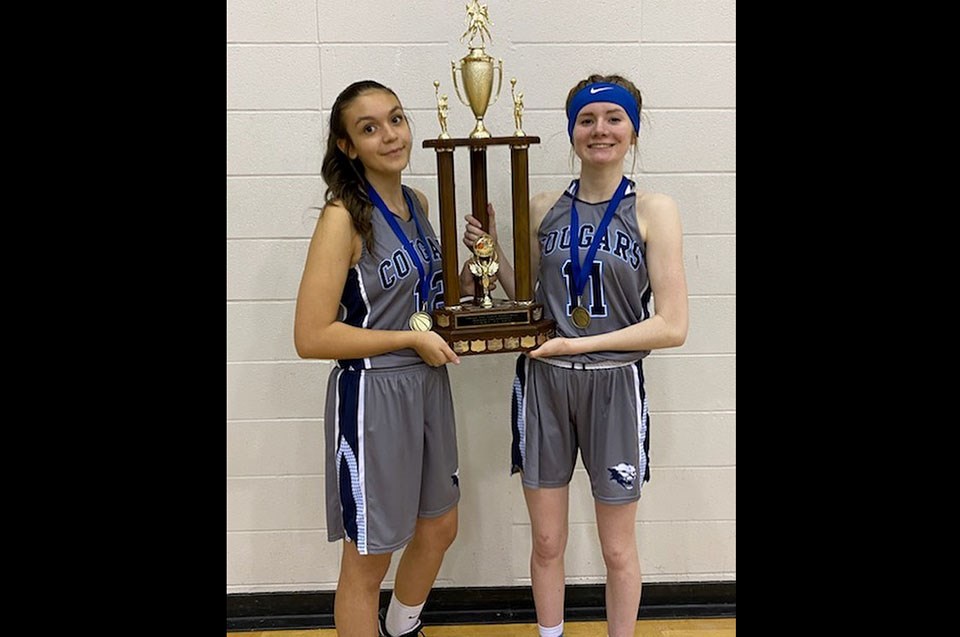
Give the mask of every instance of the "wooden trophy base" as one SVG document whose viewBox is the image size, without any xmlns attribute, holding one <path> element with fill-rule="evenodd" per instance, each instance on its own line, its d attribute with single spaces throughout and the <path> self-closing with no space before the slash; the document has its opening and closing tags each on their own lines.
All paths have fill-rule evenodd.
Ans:
<svg viewBox="0 0 960 637">
<path fill-rule="evenodd" d="M 543 306 L 538 303 L 494 299 L 492 308 L 485 308 L 472 302 L 449 308 L 440 308 L 434 311 L 435 322 L 433 330 L 440 334 L 457 355 L 463 355 L 530 351 L 555 335 L 555 321 L 543 318 Z"/>
</svg>

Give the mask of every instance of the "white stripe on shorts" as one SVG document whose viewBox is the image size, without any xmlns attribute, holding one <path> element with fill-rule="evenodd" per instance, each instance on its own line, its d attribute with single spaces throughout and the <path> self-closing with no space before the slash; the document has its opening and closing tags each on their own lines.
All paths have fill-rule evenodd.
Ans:
<svg viewBox="0 0 960 637">
<path fill-rule="evenodd" d="M 365 473 L 365 449 L 364 438 L 365 416 L 365 382 L 366 372 L 361 369 L 360 374 L 358 404 L 357 425 L 359 484 L 360 482 L 361 500 L 357 504 L 357 529 L 358 539 L 357 546 L 359 554 L 366 555 L 367 551 L 366 508 L 367 507 Z"/>
</svg>

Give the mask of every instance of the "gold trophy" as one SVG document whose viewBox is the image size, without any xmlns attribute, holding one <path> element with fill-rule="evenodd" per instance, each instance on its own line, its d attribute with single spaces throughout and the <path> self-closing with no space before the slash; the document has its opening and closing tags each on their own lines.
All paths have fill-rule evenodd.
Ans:
<svg viewBox="0 0 960 637">
<path fill-rule="evenodd" d="M 438 102 L 439 137 L 423 141 L 423 147 L 436 150 L 440 222 L 440 242 L 445 305 L 433 311 L 433 327 L 457 354 L 515 353 L 534 349 L 556 335 L 556 321 L 544 318 L 543 305 L 534 301 L 530 272 L 529 199 L 528 148 L 541 141 L 539 137 L 526 135 L 522 129 L 523 93 L 514 93 L 516 79 L 511 80 L 515 129 L 514 135 L 494 137 L 484 126 L 482 117 L 499 96 L 502 79 L 502 60 L 497 68 L 482 46 L 490 37 L 487 7 L 474 0 L 466 4 L 467 28 L 459 40 L 469 37 L 469 54 L 459 61 L 467 102 L 463 99 L 456 79 L 457 63 L 451 62 L 454 84 L 461 102 L 470 107 L 476 118 L 476 125 L 467 138 L 451 138 L 447 132 L 447 102 L 439 92 L 439 81 L 433 82 Z M 487 188 L 487 149 L 509 145 L 512 192 L 515 300 L 493 299 L 490 294 L 499 266 L 492 236 L 484 233 L 474 246 L 474 254 L 468 265 L 476 283 L 474 296 L 465 300 L 460 298 L 458 245 L 460 235 L 454 185 L 454 153 L 457 148 L 469 148 L 471 199 L 471 214 L 480 221 L 485 233 L 489 231 Z M 494 68 L 499 69 L 500 77 L 492 103 Z M 480 38 L 480 47 L 473 41 Z"/>
<path fill-rule="evenodd" d="M 503 60 L 499 60 L 498 65 L 494 66 L 494 58 L 486 54 L 484 46 L 488 38 L 492 41 L 488 26 L 490 24 L 487 5 L 482 5 L 476 0 L 472 0 L 466 5 L 467 15 L 467 28 L 460 38 L 461 42 L 469 36 L 467 43 L 470 52 L 459 61 L 459 68 L 456 62 L 451 61 L 451 70 L 455 89 L 461 102 L 471 108 L 477 121 L 475 126 L 469 137 L 474 139 L 492 137 L 484 125 L 483 119 L 488 108 L 498 101 L 503 77 Z M 494 70 L 499 70 L 496 92 L 491 100 Z M 462 96 L 457 80 L 457 70 L 461 72 L 463 87 L 467 100 Z M 474 41 L 479 35 L 480 47 L 475 46 Z"/>
</svg>

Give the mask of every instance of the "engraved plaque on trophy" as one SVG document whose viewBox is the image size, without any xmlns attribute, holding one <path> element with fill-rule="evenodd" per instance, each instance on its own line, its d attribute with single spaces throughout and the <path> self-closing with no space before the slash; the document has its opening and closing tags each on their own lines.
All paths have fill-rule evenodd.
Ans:
<svg viewBox="0 0 960 637">
<path fill-rule="evenodd" d="M 467 4 L 467 28 L 459 40 L 467 39 L 468 53 L 458 62 L 450 62 L 453 81 L 459 100 L 471 108 L 477 123 L 466 138 L 451 137 L 446 131 L 446 95 L 438 104 L 438 118 L 441 123 L 441 136 L 423 141 L 423 148 L 434 148 L 436 152 L 439 184 L 440 226 L 445 306 L 434 311 L 434 331 L 439 332 L 458 355 L 530 351 L 555 335 L 555 321 L 543 318 L 543 305 L 534 302 L 530 279 L 529 197 L 528 147 L 541 141 L 539 137 L 526 135 L 522 130 L 523 93 L 514 93 L 516 78 L 511 80 L 516 130 L 509 136 L 493 136 L 483 123 L 487 110 L 499 97 L 503 73 L 501 59 L 497 65 L 484 49 L 486 39 L 490 39 L 488 7 L 474 0 Z M 456 148 L 467 147 L 470 155 L 471 213 L 480 221 L 484 231 L 488 230 L 487 205 L 487 150 L 498 146 L 509 146 L 510 153 L 515 281 L 515 300 L 492 299 L 490 289 L 498 267 L 494 246 L 489 235 L 485 235 L 478 241 L 469 265 L 478 289 L 473 301 L 460 303 L 459 268 L 457 247 L 459 240 L 455 200 L 454 155 Z M 464 98 L 457 80 L 458 70 L 462 78 Z M 498 76 L 495 93 L 493 89 L 494 75 Z M 438 92 L 439 82 L 434 81 L 434 88 Z"/>
</svg>

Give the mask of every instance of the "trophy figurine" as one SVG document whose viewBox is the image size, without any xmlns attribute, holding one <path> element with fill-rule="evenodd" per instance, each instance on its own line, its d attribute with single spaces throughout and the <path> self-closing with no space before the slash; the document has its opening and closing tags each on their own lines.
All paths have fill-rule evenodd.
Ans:
<svg viewBox="0 0 960 637">
<path fill-rule="evenodd" d="M 458 62 L 451 62 L 451 70 L 454 84 L 458 97 L 463 104 L 470 107 L 476 119 L 476 124 L 469 137 L 474 139 L 492 137 L 484 125 L 483 119 L 488 108 L 497 102 L 501 90 L 503 71 L 503 60 L 499 60 L 498 65 L 494 66 L 494 58 L 486 54 L 484 48 L 487 39 L 493 40 L 488 29 L 489 19 L 487 5 L 482 5 L 476 0 L 472 0 L 466 5 L 467 15 L 467 28 L 460 38 L 461 42 L 469 36 L 467 43 L 470 52 Z M 466 99 L 462 96 L 457 79 L 457 69 L 461 72 L 463 87 Z M 494 69 L 499 71 L 496 93 L 492 94 Z M 480 46 L 476 46 L 474 40 L 480 37 Z"/>
<path fill-rule="evenodd" d="M 516 78 L 511 78 L 511 93 L 514 104 L 514 119 L 516 129 L 514 135 L 520 137 L 526 136 L 522 129 L 523 99 L 523 92 L 514 93 L 514 89 L 517 81 Z"/>
<path fill-rule="evenodd" d="M 447 129 L 448 105 L 448 99 L 446 94 L 439 94 L 439 81 L 435 80 L 433 83 L 435 87 L 435 92 L 437 100 L 438 116 L 441 132 L 437 139 L 451 139 Z"/>
<path fill-rule="evenodd" d="M 490 296 L 490 289 L 493 281 L 492 277 L 498 272 L 499 266 L 492 237 L 488 234 L 483 234 L 476 242 L 474 248 L 474 255 L 469 264 L 470 272 L 476 277 L 480 277 L 480 288 L 482 295 L 480 306 L 488 309 L 493 307 L 493 302 Z"/>
</svg>

